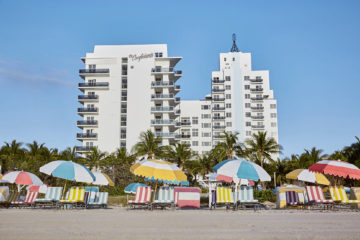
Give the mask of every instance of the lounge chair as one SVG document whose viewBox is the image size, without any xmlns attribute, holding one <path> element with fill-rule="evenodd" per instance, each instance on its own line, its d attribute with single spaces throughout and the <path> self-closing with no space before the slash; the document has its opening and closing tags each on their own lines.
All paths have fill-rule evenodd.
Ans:
<svg viewBox="0 0 360 240">
<path fill-rule="evenodd" d="M 60 200 L 63 188 L 64 187 L 48 187 L 44 198 L 37 198 L 34 203 L 36 208 L 38 206 L 44 207 L 49 206 L 56 206 L 56 205 Z"/>
<path fill-rule="evenodd" d="M 257 199 L 254 199 L 254 192 L 253 187 L 249 186 L 240 186 L 240 190 L 238 193 L 237 201 L 236 206 L 238 209 L 239 207 L 242 208 L 253 207 L 254 209 L 255 210 L 259 208 L 265 208 L 265 206 L 260 203 L 259 203 Z"/>
<path fill-rule="evenodd" d="M 325 199 L 322 188 L 319 186 L 306 186 L 306 190 L 308 199 L 308 201 L 307 205 L 311 207 L 316 206 L 324 207 L 324 209 L 329 209 L 333 207 L 334 201 L 332 200 Z"/>
<path fill-rule="evenodd" d="M 140 206 L 151 207 L 151 187 L 143 187 L 139 186 L 136 191 L 135 198 L 135 200 L 128 200 L 128 206 L 131 207 L 135 208 L 135 206 Z"/>
<path fill-rule="evenodd" d="M 27 191 L 26 197 L 25 197 L 24 201 L 20 201 L 18 200 L 11 202 L 11 206 L 17 207 L 21 208 L 20 207 L 32 206 L 34 203 L 34 202 L 38 195 L 38 192 Z"/>
<path fill-rule="evenodd" d="M 68 198 L 63 200 L 61 200 L 59 201 L 60 207 L 70 206 L 73 207 L 85 207 L 85 187 L 71 187 L 69 191 Z"/>
<path fill-rule="evenodd" d="M 175 207 L 174 196 L 174 188 L 172 187 L 160 187 L 157 194 L 157 199 L 153 201 L 151 205 L 151 209 L 153 209 L 157 207 L 161 207 L 159 208 L 164 209 L 167 207 L 173 208 Z"/>
<path fill-rule="evenodd" d="M 96 191 L 94 200 L 90 200 L 87 205 L 87 208 L 98 207 L 100 207 L 107 208 L 108 196 L 108 192 L 97 192 Z"/>
<path fill-rule="evenodd" d="M 214 209 L 219 206 L 225 206 L 226 209 L 228 209 L 231 207 L 235 208 L 234 197 L 232 190 L 230 187 L 217 187 L 216 190 L 216 197 L 215 202 L 213 198 L 213 203 L 211 208 L 215 208 Z"/>
<path fill-rule="evenodd" d="M 95 202 L 96 196 L 99 192 L 99 187 L 92 186 L 90 187 L 85 187 L 85 197 L 84 202 L 85 200 L 85 206 L 86 206 L 91 203 Z"/>
<path fill-rule="evenodd" d="M 301 206 L 302 207 L 304 206 L 304 202 L 301 202 L 299 198 L 299 193 L 295 191 L 287 191 L 286 194 L 286 202 L 288 207 L 297 207 Z"/>
<path fill-rule="evenodd" d="M 330 194 L 335 204 L 334 206 L 351 206 L 351 204 L 354 204 L 359 203 L 359 200 L 349 200 L 343 186 L 330 186 Z"/>
<path fill-rule="evenodd" d="M 10 191 L 8 197 L 6 201 L 0 202 L 0 206 L 2 206 L 8 208 L 10 207 L 12 202 L 14 202 L 18 200 L 20 196 L 20 192 L 14 191 Z"/>
</svg>

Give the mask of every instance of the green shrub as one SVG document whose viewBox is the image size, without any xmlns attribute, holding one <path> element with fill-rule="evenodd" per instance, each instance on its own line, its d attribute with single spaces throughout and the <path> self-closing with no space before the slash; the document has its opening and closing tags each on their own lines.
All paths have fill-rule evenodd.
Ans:
<svg viewBox="0 0 360 240">
<path fill-rule="evenodd" d="M 254 190 L 254 198 L 259 200 L 259 202 L 263 202 L 267 201 L 274 202 L 276 201 L 276 197 L 272 190 L 264 190 L 262 191 Z"/>
</svg>

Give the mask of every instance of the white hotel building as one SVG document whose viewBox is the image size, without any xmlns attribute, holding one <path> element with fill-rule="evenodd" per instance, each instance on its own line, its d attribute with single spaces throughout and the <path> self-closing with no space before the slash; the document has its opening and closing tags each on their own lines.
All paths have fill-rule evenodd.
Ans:
<svg viewBox="0 0 360 240">
<path fill-rule="evenodd" d="M 200 154 L 206 153 L 222 140 L 222 131 L 238 132 L 239 142 L 243 141 L 257 131 L 265 131 L 278 142 L 277 111 L 276 100 L 269 86 L 269 71 L 254 71 L 251 67 L 251 54 L 234 51 L 234 46 L 231 52 L 220 54 L 220 70 L 212 72 L 211 85 L 211 94 L 207 95 L 204 100 L 189 100 L 181 101 L 177 96 L 181 87 L 175 83 L 181 76 L 181 71 L 174 70 L 175 65 L 180 61 L 182 57 L 167 57 L 167 45 L 129 45 L 95 46 L 93 53 L 87 53 L 86 57 L 82 59 L 86 67 L 80 71 L 80 76 L 84 79 L 84 83 L 79 83 L 79 89 L 84 93 L 78 99 L 84 106 L 78 109 L 78 114 L 84 118 L 76 123 L 83 133 L 77 133 L 77 139 L 82 142 L 82 146 L 76 148 L 81 153 L 88 151 L 90 147 L 96 146 L 102 151 L 113 152 L 118 148 L 124 146 L 130 150 L 138 140 L 141 132 L 150 129 L 158 136 L 162 136 L 164 145 L 180 142 L 188 143 L 193 150 Z"/>
</svg>

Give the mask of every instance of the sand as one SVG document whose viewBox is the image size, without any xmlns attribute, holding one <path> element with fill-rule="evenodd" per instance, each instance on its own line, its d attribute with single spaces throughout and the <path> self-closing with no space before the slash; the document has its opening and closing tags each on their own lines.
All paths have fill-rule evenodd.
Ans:
<svg viewBox="0 0 360 240">
<path fill-rule="evenodd" d="M 264 210 L 256 212 L 251 211 L 199 210 L 171 210 L 163 211 L 127 210 L 123 208 L 101 209 L 86 210 L 0 209 L 0 239 L 108 239 L 198 239 L 240 239 L 329 239 L 360 239 L 360 212 L 328 212 L 296 210 Z"/>
</svg>

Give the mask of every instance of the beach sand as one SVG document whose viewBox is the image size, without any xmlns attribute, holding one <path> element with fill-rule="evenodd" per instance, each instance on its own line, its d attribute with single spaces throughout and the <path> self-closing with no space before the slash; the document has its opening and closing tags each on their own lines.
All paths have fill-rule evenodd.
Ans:
<svg viewBox="0 0 360 240">
<path fill-rule="evenodd" d="M 294 210 L 266 210 L 255 212 L 251 211 L 199 210 L 173 210 L 163 211 L 127 210 L 123 208 L 102 209 L 93 209 L 89 210 L 9 209 L 0 209 L 0 239 L 98 239 L 196 239 L 223 239 L 249 239 L 253 240 L 262 239 L 356 239 L 360 239 L 360 212 L 329 212 Z"/>
</svg>

